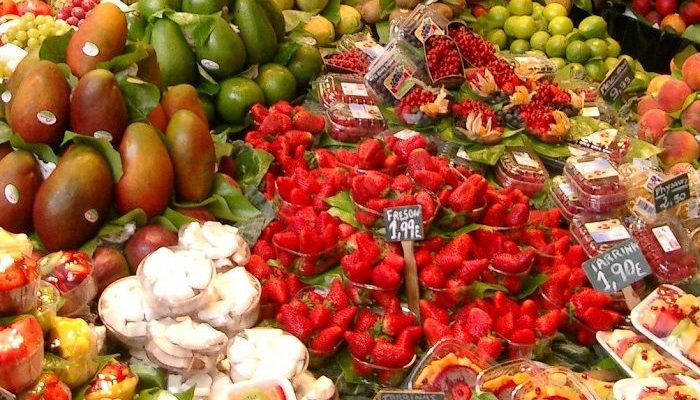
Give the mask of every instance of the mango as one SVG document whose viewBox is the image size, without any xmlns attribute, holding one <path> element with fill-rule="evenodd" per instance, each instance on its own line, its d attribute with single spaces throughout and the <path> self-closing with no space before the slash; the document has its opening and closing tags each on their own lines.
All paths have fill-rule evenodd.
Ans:
<svg viewBox="0 0 700 400">
<path fill-rule="evenodd" d="M 137 11 L 132 11 L 127 13 L 126 12 L 127 28 L 127 39 L 130 41 L 138 41 L 143 40 L 144 36 L 145 36 L 147 23 L 146 19 L 141 12 Z"/>
<path fill-rule="evenodd" d="M 162 106 L 159 102 L 155 107 L 149 114 L 147 118 L 149 123 L 159 130 L 163 134 L 166 130 L 168 121 Z"/>
<path fill-rule="evenodd" d="M 34 49 L 27 54 L 17 65 L 14 72 L 10 76 L 6 86 L 6 91 L 10 94 L 10 98 L 7 102 L 5 98 L 2 99 L 6 103 L 5 108 L 5 112 L 6 116 L 9 115 L 11 106 L 12 98 L 16 93 L 21 83 L 27 75 L 30 70 L 40 61 L 38 49 Z"/>
<path fill-rule="evenodd" d="M 14 151 L 9 142 L 4 142 L 6 143 L 0 144 L 0 161 L 6 156 Z"/>
<path fill-rule="evenodd" d="M 278 42 L 280 42 L 284 39 L 286 31 L 285 30 L 285 20 L 280 8 L 271 0 L 258 0 L 258 1 L 273 27 L 275 31 Z"/>
<path fill-rule="evenodd" d="M 160 69 L 163 86 L 167 87 L 181 83 L 194 83 L 196 76 L 196 68 L 194 56 L 178 24 L 166 18 L 162 18 L 155 22 L 151 34 L 151 44 L 155 50 Z"/>
<path fill-rule="evenodd" d="M 204 15 L 209 15 L 221 11 L 226 4 L 226 0 L 182 0 L 182 11 L 185 12 Z"/>
<path fill-rule="evenodd" d="M 179 199 L 190 202 L 197 202 L 206 198 L 210 191 L 215 171 L 216 159 L 214 144 L 206 126 L 201 117 L 191 111 L 183 109 L 175 112 L 169 122 L 166 134 L 171 158 L 174 167 L 175 187 L 176 193 Z"/>
<path fill-rule="evenodd" d="M 204 43 L 196 48 L 196 55 L 199 62 L 206 71 L 214 78 L 218 80 L 224 79 L 236 74 L 242 70 L 245 65 L 246 59 L 246 49 L 244 44 L 240 37 L 224 19 L 220 17 L 216 17 L 216 21 L 213 29 L 209 36 Z"/>
<path fill-rule="evenodd" d="M 105 138 L 116 146 L 120 143 L 121 139 L 128 124 L 128 114 L 125 102 L 114 75 L 110 71 L 102 69 L 96 69 L 85 74 L 79 81 L 71 97 L 70 110 L 70 121 L 72 130 L 83 135 Z"/>
<path fill-rule="evenodd" d="M 179 11 L 181 7 L 180 0 L 140 0 L 138 3 L 138 8 L 142 15 L 147 18 L 159 11 L 166 9 L 170 9 L 175 11 Z"/>
<path fill-rule="evenodd" d="M 48 252 L 64 249 L 75 249 L 94 236 L 106 218 L 112 201 L 113 189 L 112 173 L 106 159 L 92 146 L 85 144 L 72 144 L 61 157 L 54 171 L 39 188 L 33 207 L 33 217 L 35 230 Z"/>
<path fill-rule="evenodd" d="M 0 227 L 13 233 L 27 233 L 32 231 L 32 209 L 35 197 L 42 180 L 42 176 L 37 162 L 32 153 L 20 149 L 9 154 L 0 161 L 0 193 Z"/>
<path fill-rule="evenodd" d="M 88 15 L 77 32 L 70 38 L 66 52 L 66 62 L 75 76 L 81 77 L 88 72 L 96 68 L 97 64 L 108 61 L 122 53 L 125 47 L 127 36 L 127 22 L 125 14 L 114 4 L 106 3 L 99 3 Z"/>
<path fill-rule="evenodd" d="M 123 175 L 115 187 L 116 205 L 121 215 L 140 207 L 147 215 L 149 219 L 162 213 L 167 206 L 173 190 L 173 166 L 163 140 L 157 130 L 148 124 L 137 122 L 128 126 L 119 148 L 123 169 Z"/>
<path fill-rule="evenodd" d="M 233 21 L 239 29 L 241 37 L 246 47 L 247 61 L 249 65 L 258 64 L 263 64 L 271 61 L 276 55 L 278 41 L 275 30 L 266 13 L 257 0 L 236 0 L 233 11 Z"/>
<path fill-rule="evenodd" d="M 185 109 L 193 112 L 204 122 L 208 130 L 208 121 L 206 113 L 195 88 L 188 84 L 179 84 L 181 85 L 171 86 L 164 94 L 161 103 L 167 119 L 170 120 L 178 110 Z"/>
<path fill-rule="evenodd" d="M 56 146 L 62 138 L 69 122 L 70 94 L 70 88 L 63 73 L 56 65 L 48 61 L 38 61 L 35 66 L 28 71 L 27 75 L 22 81 L 13 97 L 10 112 L 11 128 L 17 133 L 28 143 L 43 143 Z"/>
<path fill-rule="evenodd" d="M 142 80 L 150 83 L 162 88 L 162 79 L 156 51 L 150 44 L 145 43 L 141 43 L 148 54 L 148 57 L 138 62 L 137 63 L 137 77 Z"/>
</svg>

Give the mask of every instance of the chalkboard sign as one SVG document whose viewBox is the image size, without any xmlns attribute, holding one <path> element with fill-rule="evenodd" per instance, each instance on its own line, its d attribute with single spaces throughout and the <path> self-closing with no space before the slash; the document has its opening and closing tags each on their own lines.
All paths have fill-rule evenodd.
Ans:
<svg viewBox="0 0 700 400">
<path fill-rule="evenodd" d="M 602 292 L 611 293 L 617 292 L 651 274 L 651 269 L 643 254 L 637 241 L 633 239 L 629 239 L 616 247 L 587 261 L 583 264 L 584 270 L 590 282 L 595 289 Z"/>
<path fill-rule="evenodd" d="M 373 398 L 376 400 L 444 400 L 446 396 L 445 393 L 439 392 L 428 392 L 404 390 L 382 390 Z"/>
<path fill-rule="evenodd" d="M 660 212 L 676 205 L 690 198 L 689 177 L 688 179 L 688 173 L 676 176 L 659 184 L 654 187 L 654 204 L 657 212 Z"/>
<path fill-rule="evenodd" d="M 618 63 L 607 75 L 601 83 L 599 87 L 599 92 L 604 99 L 612 102 L 616 101 L 627 87 L 632 81 L 634 77 L 634 73 L 626 60 L 621 59 Z"/>
<path fill-rule="evenodd" d="M 420 205 L 410 205 L 406 206 L 387 208 L 384 210 L 385 232 L 386 241 L 393 242 L 423 240 L 424 236 L 422 209 Z"/>
</svg>

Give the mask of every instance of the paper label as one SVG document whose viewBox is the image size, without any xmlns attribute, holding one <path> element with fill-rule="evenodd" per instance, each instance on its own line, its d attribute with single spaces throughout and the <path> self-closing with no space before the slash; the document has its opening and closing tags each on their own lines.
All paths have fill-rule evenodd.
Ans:
<svg viewBox="0 0 700 400">
<path fill-rule="evenodd" d="M 681 248 L 680 244 L 675 236 L 669 226 L 664 225 L 659 227 L 653 228 L 652 231 L 657 240 L 663 249 L 667 253 L 679 250 Z"/>
<path fill-rule="evenodd" d="M 412 138 L 412 137 L 420 135 L 420 133 L 409 129 L 405 129 L 398 132 L 396 132 L 393 136 L 397 138 L 402 140 L 406 140 Z"/>
<path fill-rule="evenodd" d="M 582 144 L 592 148 L 609 148 L 615 140 L 617 136 L 618 130 L 613 128 L 609 128 L 611 129 L 607 129 L 595 132 L 587 136 L 581 138 L 578 142 Z"/>
<path fill-rule="evenodd" d="M 9 184 L 5 186 L 4 190 L 4 194 L 7 201 L 11 204 L 16 204 L 19 202 L 20 194 L 18 189 L 15 185 L 11 184 Z"/>
<path fill-rule="evenodd" d="M 535 168 L 539 168 L 539 164 L 533 159 L 529 153 L 525 152 L 517 151 L 513 151 L 512 154 L 517 164 L 529 167 Z"/>
<path fill-rule="evenodd" d="M 415 82 L 411 79 L 413 74 L 407 69 L 401 66 L 398 66 L 388 75 L 384 81 L 384 86 L 395 98 L 400 99 L 404 96 L 415 86 Z"/>
<path fill-rule="evenodd" d="M 113 136 L 107 131 L 103 130 L 98 130 L 100 131 L 96 131 L 93 135 L 94 137 L 99 139 L 103 139 L 110 142 L 113 140 Z"/>
<path fill-rule="evenodd" d="M 655 187 L 659 184 L 664 181 L 664 179 L 660 174 L 653 172 L 655 173 L 650 174 L 645 183 L 645 188 L 648 192 L 653 193 L 654 191 L 654 187 Z"/>
<path fill-rule="evenodd" d="M 587 154 L 588 154 L 588 152 L 584 150 L 574 146 L 568 146 L 568 148 L 570 152 L 573 156 L 581 156 Z"/>
<path fill-rule="evenodd" d="M 99 215 L 96 209 L 90 209 L 84 213 L 84 217 L 87 221 L 91 223 L 95 223 L 98 219 Z"/>
<path fill-rule="evenodd" d="M 370 105 L 350 103 L 348 105 L 351 113 L 354 118 L 361 119 L 371 119 L 382 120 L 383 118 L 380 109 L 374 105 Z"/>
<path fill-rule="evenodd" d="M 632 160 L 632 164 L 637 167 L 645 169 L 656 169 L 657 166 L 651 160 L 639 158 L 635 158 Z"/>
<path fill-rule="evenodd" d="M 465 150 L 464 147 L 460 147 L 456 154 L 456 157 L 466 160 L 471 160 L 469 156 Z"/>
<path fill-rule="evenodd" d="M 91 42 L 87 41 L 83 46 L 82 50 L 85 55 L 92 57 L 94 57 L 98 55 L 100 51 L 97 45 Z"/>
<path fill-rule="evenodd" d="M 356 96 L 368 97 L 369 96 L 365 85 L 361 83 L 351 83 L 341 82 L 341 90 L 345 95 Z"/>
<path fill-rule="evenodd" d="M 593 180 L 618 176 L 618 172 L 608 160 L 604 158 L 597 158 L 593 160 L 575 163 L 575 167 L 579 173 L 581 173 L 586 180 Z"/>
<path fill-rule="evenodd" d="M 600 112 L 599 108 L 594 106 L 595 107 L 585 107 L 581 109 L 580 114 L 582 116 L 587 117 L 591 117 L 595 118 L 600 116 Z"/>
<path fill-rule="evenodd" d="M 37 113 L 37 118 L 41 123 L 45 125 L 50 125 L 48 126 L 55 124 L 57 120 L 55 116 L 51 111 L 45 110 Z"/>
<path fill-rule="evenodd" d="M 633 208 L 633 212 L 647 219 L 652 220 L 656 217 L 656 210 L 653 203 L 642 197 L 638 197 L 635 202 Z"/>
<path fill-rule="evenodd" d="M 5 90 L 2 94 L 1 97 L 2 101 L 6 103 L 8 103 L 11 101 L 12 97 L 12 95 L 10 91 L 9 90 Z"/>
<path fill-rule="evenodd" d="M 569 182 L 563 182 L 559 184 L 560 191 L 561 190 L 570 202 L 575 202 L 579 200 L 577 194 L 574 190 L 572 186 Z"/>
<path fill-rule="evenodd" d="M 384 51 L 384 47 L 380 45 L 372 39 L 368 37 L 368 39 L 354 43 L 355 47 L 361 50 L 371 57 L 376 58 L 380 56 Z"/>
<path fill-rule="evenodd" d="M 624 240 L 630 238 L 630 234 L 619 219 L 611 219 L 602 221 L 586 223 L 585 227 L 596 243 L 605 243 L 615 241 Z"/>
<path fill-rule="evenodd" d="M 700 217 L 700 201 L 697 199 L 691 199 L 688 203 L 688 219 L 692 219 Z"/>
<path fill-rule="evenodd" d="M 202 66 L 208 69 L 213 70 L 217 70 L 220 68 L 218 63 L 217 63 L 214 61 L 207 59 L 202 59 L 200 62 Z"/>
<path fill-rule="evenodd" d="M 441 35 L 445 32 L 429 17 L 425 17 L 421 22 L 418 28 L 414 32 L 414 36 L 423 44 L 427 38 L 433 35 Z"/>
</svg>

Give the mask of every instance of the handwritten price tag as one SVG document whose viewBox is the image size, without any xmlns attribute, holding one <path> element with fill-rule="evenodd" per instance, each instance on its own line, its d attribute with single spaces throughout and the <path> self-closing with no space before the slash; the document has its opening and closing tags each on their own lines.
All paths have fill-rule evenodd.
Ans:
<svg viewBox="0 0 700 400">
<path fill-rule="evenodd" d="M 607 75 L 601 83 L 599 87 L 599 92 L 604 99 L 612 102 L 616 101 L 627 87 L 632 81 L 634 77 L 634 73 L 626 60 L 622 59 L 618 63 Z"/>
<path fill-rule="evenodd" d="M 690 198 L 689 178 L 687 173 L 685 174 L 679 175 L 656 185 L 654 188 L 654 203 L 657 213 L 672 207 Z"/>
<path fill-rule="evenodd" d="M 424 240 L 424 235 L 422 209 L 420 205 L 404 206 L 384 209 L 385 235 L 387 241 L 393 242 Z"/>
<path fill-rule="evenodd" d="M 376 400 L 444 400 L 446 396 L 445 393 L 439 392 L 424 392 L 420 391 L 400 390 L 382 390 L 373 398 Z"/>
<path fill-rule="evenodd" d="M 611 293 L 617 292 L 650 275 L 652 271 L 641 250 L 637 241 L 633 239 L 629 239 L 618 246 L 585 262 L 583 266 L 587 276 L 593 287 L 597 290 L 602 292 Z"/>
</svg>

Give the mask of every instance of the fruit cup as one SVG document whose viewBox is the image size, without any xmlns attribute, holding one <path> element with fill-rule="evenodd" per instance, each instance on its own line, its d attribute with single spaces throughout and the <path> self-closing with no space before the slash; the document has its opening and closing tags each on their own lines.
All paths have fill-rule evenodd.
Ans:
<svg viewBox="0 0 700 400">
<path fill-rule="evenodd" d="M 61 298 L 59 290 L 54 286 L 42 280 L 39 285 L 37 301 L 36 307 L 32 310 L 31 314 L 37 319 L 41 326 L 43 331 L 46 332 L 50 329 L 57 315 L 59 304 Z"/>
<path fill-rule="evenodd" d="M 386 125 L 380 109 L 376 105 L 370 104 L 346 103 L 337 103 L 329 108 L 326 115 L 330 123 L 329 134 L 333 139 L 349 142 L 356 142 L 364 137 L 376 135 L 386 129 Z"/>
<path fill-rule="evenodd" d="M 324 249 L 317 253 L 313 254 L 300 252 L 283 246 L 273 237 L 272 242 L 279 257 L 281 253 L 287 259 L 291 260 L 290 266 L 285 266 L 301 276 L 313 276 L 324 272 L 334 265 L 336 265 L 342 256 L 340 243 L 336 246 Z"/>
<path fill-rule="evenodd" d="M 516 149 L 514 150 L 507 150 L 501 157 L 498 162 L 496 170 L 496 181 L 503 187 L 515 187 L 530 197 L 534 197 L 541 192 L 545 185 L 548 176 L 545 166 L 537 155 L 530 151 L 525 149 Z"/>
<path fill-rule="evenodd" d="M 21 400 L 72 400 L 72 394 L 69 387 L 61 381 L 58 375 L 54 372 L 46 372 L 41 375 L 39 379 L 32 388 L 22 394 L 19 398 Z"/>
<path fill-rule="evenodd" d="M 42 372 L 44 353 L 44 344 L 43 333 L 40 325 L 34 317 L 24 317 L 16 320 L 8 325 L 0 325 L 0 387 L 16 394 L 28 388 L 38 379 Z"/>
<path fill-rule="evenodd" d="M 597 213 L 606 213 L 619 208 L 624 205 L 627 198 L 627 194 L 618 172 L 617 168 L 606 155 L 591 155 L 573 156 L 568 159 L 564 168 L 564 172 L 578 195 L 582 205 L 585 209 Z"/>
<path fill-rule="evenodd" d="M 578 214 L 571 220 L 570 231 L 574 239 L 582 246 L 589 257 L 594 257 L 615 247 L 631 237 L 630 233 L 620 219 L 612 215 L 590 215 Z"/>
<path fill-rule="evenodd" d="M 4 264 L 2 269 L 0 269 L 0 316 L 12 315 L 25 313 L 33 308 L 36 303 L 39 284 L 39 274 L 35 262 L 27 257 L 21 257 L 15 260 L 10 254 L 0 255 L 0 263 Z"/>
<path fill-rule="evenodd" d="M 449 22 L 444 16 L 423 4 L 420 4 L 413 9 L 412 13 L 399 24 L 398 29 L 398 37 L 416 48 L 422 47 L 428 38 L 433 35 L 440 35 L 445 33 Z"/>
<path fill-rule="evenodd" d="M 596 400 L 596 396 L 569 370 L 557 367 L 550 367 L 532 377 L 529 381 L 519 386 L 513 393 L 512 400 L 547 400 L 551 399 L 564 400 Z"/>
<path fill-rule="evenodd" d="M 565 176 L 557 176 L 552 180 L 552 184 L 550 190 L 550 197 L 554 203 L 558 208 L 565 219 L 570 222 L 575 215 L 584 211 L 584 209 L 580 202 L 578 196 Z"/>
<path fill-rule="evenodd" d="M 348 278 L 344 271 L 342 276 L 348 295 L 353 301 L 354 304 L 367 306 L 376 304 L 377 297 L 384 298 L 388 295 L 396 295 L 403 281 L 394 288 L 383 288 L 367 283 L 361 283 L 355 282 Z"/>
<path fill-rule="evenodd" d="M 425 41 L 424 50 L 424 56 L 429 77 L 433 86 L 439 87 L 452 88 L 460 86 L 464 81 L 464 67 L 460 53 L 457 44 L 449 36 L 442 34 L 430 35 Z"/>
<path fill-rule="evenodd" d="M 44 280 L 50 283 L 58 288 L 65 302 L 58 312 L 60 316 L 72 316 L 83 311 L 85 306 L 97 295 L 97 285 L 93 275 L 93 265 L 91 259 L 86 253 L 75 251 L 64 251 L 47 255 L 38 261 L 39 268 L 43 271 L 51 271 L 45 276 Z"/>
<path fill-rule="evenodd" d="M 366 86 L 361 76 L 353 75 L 326 74 L 318 81 L 318 89 L 319 101 L 324 108 L 329 108 L 336 104 L 341 103 L 367 104 L 376 105 L 376 101 Z"/>
<path fill-rule="evenodd" d="M 518 385 L 525 383 L 542 370 L 542 366 L 528 359 L 518 359 L 496 365 L 488 368 L 479 373 L 477 378 L 476 389 L 481 392 L 485 392 L 492 393 L 499 400 L 511 400 L 512 393 Z"/>
<path fill-rule="evenodd" d="M 322 352 L 314 350 L 307 342 L 307 347 L 309 354 L 309 358 L 308 365 L 313 368 L 324 366 L 334 357 L 338 350 L 343 345 L 343 340 L 341 339 L 332 350 Z M 318 285 L 308 286 L 300 290 L 295 297 L 302 302 L 305 301 L 305 294 L 309 292 L 313 292 L 325 298 L 329 291 L 326 287 Z"/>
</svg>

